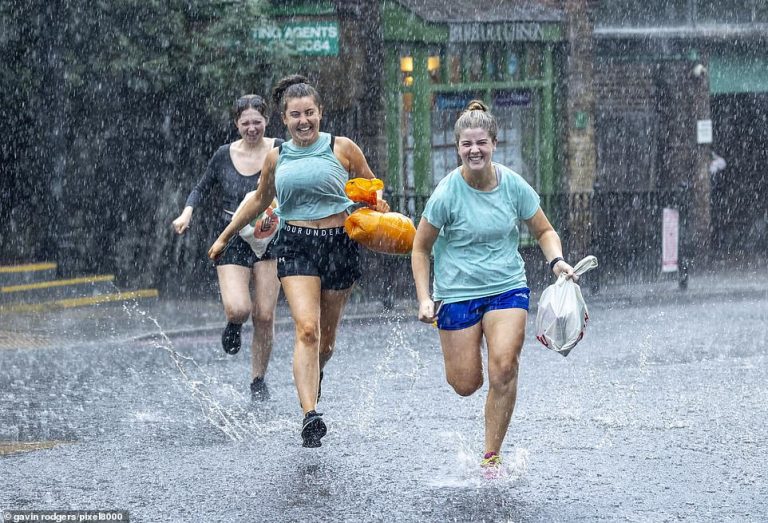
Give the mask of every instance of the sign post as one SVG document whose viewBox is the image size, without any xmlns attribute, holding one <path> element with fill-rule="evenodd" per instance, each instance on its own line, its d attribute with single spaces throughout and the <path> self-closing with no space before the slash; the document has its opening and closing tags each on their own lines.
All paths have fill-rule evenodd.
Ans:
<svg viewBox="0 0 768 523">
<path fill-rule="evenodd" d="M 678 256 L 679 234 L 679 210 L 670 208 L 664 208 L 662 222 L 662 272 L 666 273 L 678 271 Z"/>
</svg>

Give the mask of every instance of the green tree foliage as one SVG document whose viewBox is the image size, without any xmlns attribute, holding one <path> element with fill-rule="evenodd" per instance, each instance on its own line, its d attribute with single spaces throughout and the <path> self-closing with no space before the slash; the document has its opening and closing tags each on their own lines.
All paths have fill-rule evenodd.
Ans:
<svg viewBox="0 0 768 523">
<path fill-rule="evenodd" d="M 170 223 L 215 148 L 232 136 L 228 109 L 235 98 L 249 92 L 264 93 L 273 80 L 269 64 L 278 61 L 274 50 L 261 47 L 251 38 L 252 28 L 264 22 L 261 0 L 11 0 L 0 3 L 0 88 L 4 94 L 0 106 L 3 139 L 0 191 L 2 201 L 0 235 L 4 260 L 42 258 L 56 260 L 70 272 L 108 269 L 127 279 L 159 277 L 155 270 L 202 258 L 200 247 L 168 237 Z"/>
</svg>

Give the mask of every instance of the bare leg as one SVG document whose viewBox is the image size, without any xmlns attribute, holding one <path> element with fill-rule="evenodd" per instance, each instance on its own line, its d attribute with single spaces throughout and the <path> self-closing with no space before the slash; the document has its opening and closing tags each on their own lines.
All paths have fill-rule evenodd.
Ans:
<svg viewBox="0 0 768 523">
<path fill-rule="evenodd" d="M 482 334 L 481 322 L 465 329 L 459 330 L 440 330 L 439 332 L 444 359 L 446 378 L 448 382 L 460 396 L 469 396 L 479 389 L 483 383 L 483 371 L 481 350 Z"/>
<path fill-rule="evenodd" d="M 488 346 L 489 390 L 485 405 L 485 452 L 494 452 L 499 453 L 508 429 L 515 405 L 518 381 L 519 361 L 523 343 L 527 313 L 524 309 L 505 309 L 487 312 L 483 317 L 482 324 Z"/>
<path fill-rule="evenodd" d="M 289 276 L 282 279 L 283 290 L 287 299 L 295 325 L 295 342 L 293 362 L 294 379 L 299 399 L 304 413 L 315 410 L 319 373 L 320 322 L 321 290 L 319 277 L 311 276 Z"/>
<path fill-rule="evenodd" d="M 327 362 L 332 357 L 336 339 L 336 333 L 344 307 L 351 292 L 351 287 L 343 290 L 323 290 L 321 293 L 320 335 L 319 358 L 320 370 L 322 370 Z"/>
<path fill-rule="evenodd" d="M 251 348 L 252 378 L 265 377 L 273 346 L 274 328 L 274 315 L 280 288 L 280 284 L 276 271 L 276 259 L 256 263 L 252 271 L 254 284 L 251 315 L 254 329 Z"/>
<path fill-rule="evenodd" d="M 219 283 L 222 301 L 227 321 L 231 323 L 242 324 L 246 322 L 251 312 L 251 301 L 249 287 L 251 272 L 249 268 L 237 265 L 221 265 L 216 267 Z"/>
</svg>

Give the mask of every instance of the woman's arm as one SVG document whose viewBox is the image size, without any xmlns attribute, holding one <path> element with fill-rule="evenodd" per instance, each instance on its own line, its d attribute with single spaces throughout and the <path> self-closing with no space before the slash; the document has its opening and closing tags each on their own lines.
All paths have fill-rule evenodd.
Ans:
<svg viewBox="0 0 768 523">
<path fill-rule="evenodd" d="M 347 171 L 350 173 L 350 177 L 357 177 L 371 179 L 376 177 L 370 168 L 362 151 L 357 144 L 348 138 L 340 136 L 335 137 L 334 153 Z"/>
<path fill-rule="evenodd" d="M 256 191 L 240 208 L 233 216 L 231 221 L 210 248 L 208 252 L 209 258 L 216 259 L 224 250 L 229 241 L 247 224 L 257 217 L 269 207 L 276 195 L 274 179 L 274 173 L 279 153 L 278 149 L 272 149 L 266 156 L 261 172 L 259 183 Z"/>
<path fill-rule="evenodd" d="M 197 206 L 202 199 L 207 196 L 217 179 L 217 167 L 218 159 L 221 153 L 218 150 L 209 161 L 204 174 L 190 193 L 187 198 L 184 209 L 180 215 L 172 221 L 172 226 L 177 234 L 183 234 L 188 229 L 193 213 L 194 207 Z"/>
<path fill-rule="evenodd" d="M 421 218 L 414 240 L 411 256 L 412 271 L 419 305 L 418 319 L 423 322 L 428 323 L 433 323 L 435 314 L 434 303 L 430 294 L 430 260 L 432 248 L 439 234 L 439 230 L 432 225 L 425 219 Z"/>
<path fill-rule="evenodd" d="M 336 136 L 335 140 L 334 153 L 347 171 L 350 173 L 350 178 L 358 178 L 372 179 L 376 177 L 370 168 L 362 151 L 356 143 L 345 137 Z M 383 189 L 377 192 L 377 203 L 375 210 L 382 212 L 389 212 L 389 206 L 387 202 L 382 198 L 383 194 Z"/>
<path fill-rule="evenodd" d="M 189 227 L 189 223 L 191 220 L 193 212 L 193 207 L 188 205 L 184 209 L 182 213 L 172 222 L 172 226 L 177 234 L 183 234 Z"/>
<path fill-rule="evenodd" d="M 543 210 L 539 207 L 534 216 L 525 222 L 533 236 L 535 237 L 548 263 L 557 258 L 561 259 L 552 268 L 556 277 L 565 272 L 567 277 L 572 278 L 577 282 L 578 276 L 574 274 L 573 269 L 563 258 L 561 241 L 558 234 L 551 225 Z"/>
</svg>

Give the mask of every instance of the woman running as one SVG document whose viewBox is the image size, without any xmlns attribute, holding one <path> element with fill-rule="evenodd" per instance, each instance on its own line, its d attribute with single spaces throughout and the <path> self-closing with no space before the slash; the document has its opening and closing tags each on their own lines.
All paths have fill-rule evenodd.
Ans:
<svg viewBox="0 0 768 523">
<path fill-rule="evenodd" d="M 560 239 L 539 205 L 539 197 L 521 176 L 492 160 L 497 141 L 497 122 L 484 103 L 476 100 L 470 103 L 454 125 L 455 140 L 462 165 L 442 179 L 427 202 L 417 230 L 412 253 L 412 268 L 419 304 L 418 317 L 420 321 L 437 324 L 443 354 L 447 381 L 460 396 L 468 396 L 480 389 L 484 380 L 481 347 L 483 337 L 487 344 L 489 390 L 485 405 L 485 441 L 481 466 L 497 470 L 501 464 L 501 449 L 515 405 L 520 353 L 523 345 L 529 298 L 523 261 L 518 251 L 519 236 L 518 221 L 523 220 L 537 241 L 556 276 L 562 273 L 574 278 L 572 267 L 563 260 Z M 434 294 L 430 295 L 430 253 L 434 253 Z"/>
<path fill-rule="evenodd" d="M 293 75 L 280 80 L 274 89 L 273 99 L 292 138 L 278 149 L 270 151 L 264 163 L 261 182 L 257 191 L 234 217 L 209 250 L 209 256 L 215 259 L 223 252 L 227 243 L 241 227 L 263 211 L 276 195 L 280 205 L 276 211 L 282 224 L 274 245 L 278 273 L 295 325 L 295 344 L 293 360 L 294 381 L 304 415 L 301 433 L 304 447 L 319 447 L 327 429 L 321 413 L 316 413 L 324 367 L 333 354 L 338 324 L 353 285 L 361 275 L 360 260 L 360 246 L 346 235 L 343 224 L 353 203 L 345 194 L 345 185 L 350 177 L 374 178 L 363 153 L 353 141 L 344 137 L 334 137 L 319 130 L 324 110 L 319 94 L 302 75 Z M 375 210 L 387 212 L 390 206 L 379 195 Z"/>
</svg>

